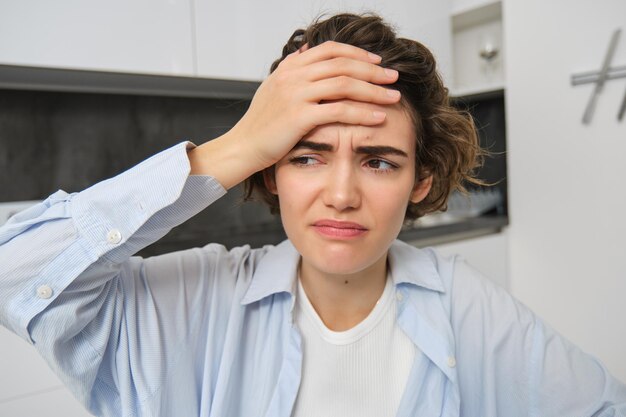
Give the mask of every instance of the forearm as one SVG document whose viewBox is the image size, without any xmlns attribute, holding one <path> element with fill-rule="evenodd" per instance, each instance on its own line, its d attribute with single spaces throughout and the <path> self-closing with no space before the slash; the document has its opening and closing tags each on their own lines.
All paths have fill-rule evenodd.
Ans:
<svg viewBox="0 0 626 417">
<path fill-rule="evenodd" d="M 0 229 L 0 323 L 29 341 L 27 326 L 31 319 L 42 311 L 85 270 L 101 258 L 102 274 L 99 278 L 89 277 L 90 285 L 104 285 L 127 259 L 142 248 L 158 240 L 172 228 L 192 217 L 226 192 L 213 178 L 189 177 L 185 145 L 181 143 L 152 157 L 123 173 L 72 195 L 60 190 L 44 202 L 18 214 Z M 37 291 L 42 286 L 49 289 L 49 296 L 39 297 Z"/>
<path fill-rule="evenodd" d="M 257 159 L 249 147 L 245 146 L 245 139 L 239 137 L 235 131 L 232 130 L 227 133 L 219 137 L 188 151 L 188 155 L 191 167 L 190 175 L 207 175 L 213 177 L 227 190 L 237 185 L 256 172 L 264 168 L 263 164 Z"/>
</svg>

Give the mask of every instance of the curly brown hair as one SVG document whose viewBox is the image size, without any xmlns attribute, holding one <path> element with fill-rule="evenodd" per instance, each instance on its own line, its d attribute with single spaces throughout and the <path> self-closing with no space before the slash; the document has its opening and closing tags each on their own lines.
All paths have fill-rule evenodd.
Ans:
<svg viewBox="0 0 626 417">
<path fill-rule="evenodd" d="M 319 15 L 308 28 L 296 30 L 283 48 L 282 56 L 272 63 L 270 75 L 286 57 L 307 43 L 310 48 L 330 40 L 353 45 L 382 56 L 381 66 L 399 71 L 398 81 L 387 86 L 401 91 L 401 104 L 408 112 L 416 133 L 416 182 L 433 175 L 432 187 L 427 196 L 418 203 L 409 203 L 404 220 L 413 220 L 432 212 L 446 210 L 448 198 L 454 189 L 467 194 L 463 181 L 478 185 L 487 185 L 475 176 L 476 170 L 481 166 L 487 152 L 480 147 L 475 126 L 471 114 L 451 107 L 448 92 L 436 68 L 436 62 L 431 52 L 418 41 L 397 37 L 395 30 L 378 15 L 370 12 L 361 14 L 341 13 L 324 20 Z M 261 172 L 256 173 L 245 181 L 244 200 L 252 200 L 255 194 L 268 204 L 272 213 L 279 213 L 278 197 L 267 189 Z"/>
</svg>

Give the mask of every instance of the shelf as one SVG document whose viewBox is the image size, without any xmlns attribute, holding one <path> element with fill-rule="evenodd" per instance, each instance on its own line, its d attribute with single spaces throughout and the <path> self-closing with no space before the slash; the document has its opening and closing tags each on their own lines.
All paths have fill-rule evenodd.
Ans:
<svg viewBox="0 0 626 417">
<path fill-rule="evenodd" d="M 169 76 L 136 74 L 34 67 L 24 66 L 0 65 L 0 88 L 9 89 L 49 91 L 143 95 L 206 98 L 218 98 L 251 100 L 260 84 L 260 82 Z"/>
<path fill-rule="evenodd" d="M 501 215 L 497 216 L 484 216 L 459 220 L 454 222 L 445 223 L 438 225 L 411 228 L 402 230 L 398 237 L 399 239 L 421 247 L 453 242 L 501 232 L 503 228 L 509 224 L 508 216 Z"/>
<path fill-rule="evenodd" d="M 502 1 L 478 1 L 474 0 L 464 2 L 464 6 L 455 10 L 451 15 L 454 79 L 450 93 L 450 97 L 482 96 L 502 92 L 505 88 L 504 60 L 505 54 L 502 33 Z"/>
<path fill-rule="evenodd" d="M 453 91 L 450 91 L 450 95 L 451 99 L 468 98 L 479 98 L 496 96 L 504 94 L 505 88 L 505 83 L 498 83 L 496 84 L 480 86 L 469 88 L 457 89 Z"/>
<path fill-rule="evenodd" d="M 484 2 L 480 5 L 453 10 L 452 16 L 452 27 L 453 31 L 459 31 L 469 27 L 479 25 L 489 21 L 500 20 L 502 16 L 502 3 L 500 0 Z"/>
</svg>

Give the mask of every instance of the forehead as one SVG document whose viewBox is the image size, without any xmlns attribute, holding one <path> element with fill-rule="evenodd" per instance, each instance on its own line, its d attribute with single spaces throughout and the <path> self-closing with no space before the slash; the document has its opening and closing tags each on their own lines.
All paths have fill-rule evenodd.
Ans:
<svg viewBox="0 0 626 417">
<path fill-rule="evenodd" d="M 364 143 L 380 145 L 384 144 L 397 146 L 409 151 L 413 151 L 415 147 L 415 136 L 413 123 L 407 111 L 398 103 L 391 105 L 374 105 L 370 104 L 367 109 L 372 109 L 372 106 L 376 109 L 386 113 L 386 117 L 383 123 L 373 126 L 356 125 L 341 123 L 334 123 L 318 126 L 305 135 L 301 140 L 312 140 L 320 142 L 334 143 L 341 142 L 345 140 L 351 140 L 354 145 L 359 144 L 363 145 Z M 353 104 L 360 107 L 364 107 L 364 103 L 353 102 Z"/>
</svg>

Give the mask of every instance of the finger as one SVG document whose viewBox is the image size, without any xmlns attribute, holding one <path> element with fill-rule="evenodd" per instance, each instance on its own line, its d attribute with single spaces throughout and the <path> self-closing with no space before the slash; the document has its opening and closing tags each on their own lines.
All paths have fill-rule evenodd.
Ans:
<svg viewBox="0 0 626 417">
<path fill-rule="evenodd" d="M 304 43 L 300 48 L 289 54 L 284 57 L 283 61 L 291 58 L 300 54 L 308 49 L 308 43 Z"/>
<path fill-rule="evenodd" d="M 331 41 L 327 41 L 302 52 L 298 57 L 298 65 L 308 65 L 312 63 L 338 57 L 346 57 L 366 62 L 377 63 L 381 62 L 381 57 L 371 53 L 361 48 L 348 44 Z"/>
<path fill-rule="evenodd" d="M 390 104 L 400 101 L 401 95 L 399 91 L 345 76 L 341 76 L 318 81 L 309 85 L 303 89 L 303 97 L 310 102 L 319 102 L 323 100 L 350 99 L 350 100 L 383 104 Z"/>
<path fill-rule="evenodd" d="M 301 47 L 300 49 L 297 49 L 291 53 L 285 56 L 286 57 L 282 60 L 285 60 L 294 56 L 296 56 L 302 53 Z"/>
<path fill-rule="evenodd" d="M 315 63 L 297 70 L 302 72 L 301 77 L 308 80 L 313 81 L 335 77 L 343 75 L 362 80 L 379 84 L 392 83 L 398 79 L 398 71 L 370 63 L 344 57 L 339 57 Z"/>
<path fill-rule="evenodd" d="M 366 105 L 353 103 L 348 100 L 343 100 L 334 102 L 315 105 L 312 112 L 315 125 L 320 125 L 337 122 L 342 123 L 360 125 L 374 125 L 382 123 L 386 117 L 386 113 L 379 107 L 371 105 Z"/>
<path fill-rule="evenodd" d="M 285 62 L 291 63 L 294 58 L 301 54 L 308 49 L 308 43 L 306 43 L 303 45 L 298 49 L 291 53 L 286 56 L 285 57 L 280 64 L 279 67 L 283 67 L 285 66 Z"/>
</svg>

